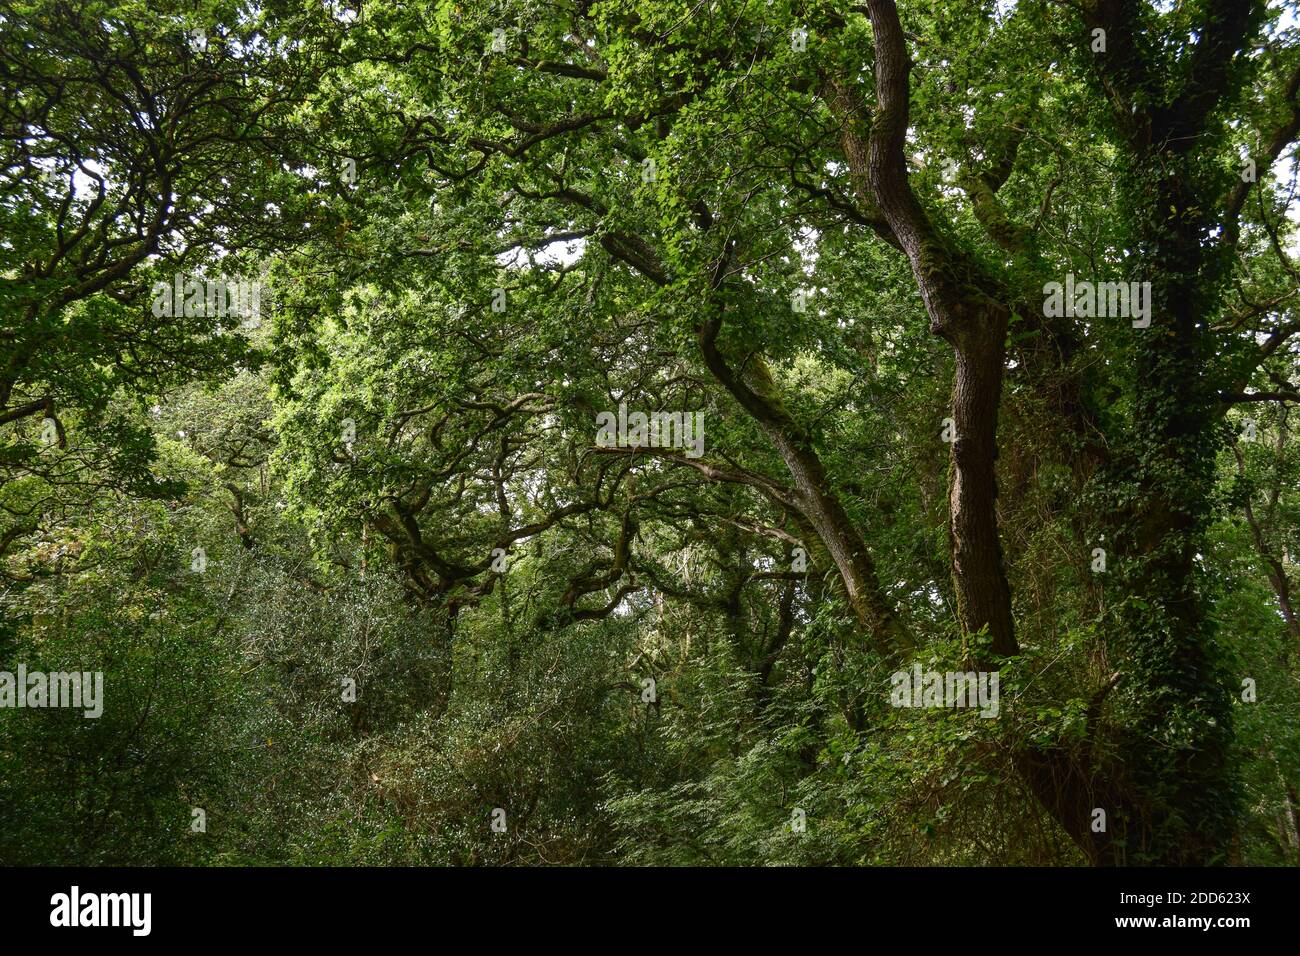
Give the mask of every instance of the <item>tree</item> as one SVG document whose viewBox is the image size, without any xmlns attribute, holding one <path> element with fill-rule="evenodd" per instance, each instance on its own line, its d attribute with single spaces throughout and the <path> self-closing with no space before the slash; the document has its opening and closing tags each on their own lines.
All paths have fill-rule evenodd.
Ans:
<svg viewBox="0 0 1300 956">
<path fill-rule="evenodd" d="M 320 627 L 383 628 L 384 642 L 321 650 L 365 661 L 401 689 L 408 625 L 429 645 L 423 685 L 313 723 L 313 760 L 335 744 L 366 767 L 361 793 L 326 796 L 412 841 L 399 852 L 466 861 L 625 855 L 647 862 L 1084 861 L 1096 865 L 1203 864 L 1295 856 L 1297 748 L 1283 691 L 1295 665 L 1293 466 L 1287 414 L 1297 392 L 1293 201 L 1300 65 L 1283 9 L 1241 0 L 1197 0 L 1171 9 L 1124 0 L 960 4 L 633 0 L 470 6 L 439 1 L 392 8 L 204 10 L 210 49 L 196 55 L 178 31 L 144 29 L 133 6 L 52 31 L 40 4 L 6 17 L 6 88 L 44 90 L 12 98 L 13 220 L 34 203 L 10 300 L 31 316 L 12 330 L 11 424 L 70 405 L 90 423 L 117 403 L 159 393 L 158 414 L 121 413 L 140 436 L 128 460 L 144 470 L 150 443 L 184 419 L 189 466 L 146 473 L 198 475 L 232 549 L 267 581 L 239 626 L 286 620 L 277 653 L 320 644 Z M 217 336 L 209 317 L 154 323 L 139 309 L 155 275 L 189 262 L 256 267 L 277 305 L 264 343 Z M 891 676 L 915 667 L 1002 675 L 999 713 L 914 714 L 891 701 Z M 530 834 L 494 844 L 465 821 L 498 808 Z M 267 379 L 242 371 L 214 396 L 175 386 L 214 380 L 266 353 Z M 311 713 L 312 680 L 271 667 L 302 715 Z M 420 753 L 463 776 L 456 792 L 429 785 Z M 26 184 L 50 163 L 67 174 L 67 196 Z M 548 788 L 566 759 L 602 782 Z M 30 442 L 12 445 L 15 476 L 45 460 Z M 447 843 L 423 839 L 439 813 L 465 829 Z M 823 821 L 815 840 L 795 840 L 794 810 Z M 91 110 L 120 87 L 132 107 Z M 305 610 L 291 622 L 269 610 L 284 599 Z M 580 837 L 568 810 L 593 823 Z"/>
</svg>

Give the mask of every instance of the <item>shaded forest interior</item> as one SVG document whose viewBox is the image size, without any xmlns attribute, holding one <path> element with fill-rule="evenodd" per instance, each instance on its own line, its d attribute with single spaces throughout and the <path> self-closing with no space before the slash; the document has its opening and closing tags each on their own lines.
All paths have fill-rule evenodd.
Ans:
<svg viewBox="0 0 1300 956">
<path fill-rule="evenodd" d="M 503 0 L 390 4 L 356 0 L 0 0 L 0 862 L 86 864 L 1296 865 L 1300 859 L 1300 621 L 1295 608 L 1300 529 L 1300 336 L 1296 136 L 1300 135 L 1300 28 L 1295 0 Z"/>
</svg>

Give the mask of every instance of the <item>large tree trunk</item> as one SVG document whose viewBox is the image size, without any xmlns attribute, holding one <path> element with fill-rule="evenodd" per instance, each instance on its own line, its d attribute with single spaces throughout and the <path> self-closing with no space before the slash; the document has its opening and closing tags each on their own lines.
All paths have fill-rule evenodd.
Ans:
<svg viewBox="0 0 1300 956">
<path fill-rule="evenodd" d="M 892 0 L 875 0 L 868 5 L 875 38 L 877 112 L 864 151 L 854 115 L 844 117 L 849 125 L 844 140 L 849 160 L 874 209 L 879 210 L 908 259 L 935 333 L 953 345 L 956 356 L 953 414 L 956 435 L 953 443 L 950 500 L 952 567 L 961 627 L 968 636 L 987 629 L 993 653 L 1001 657 L 1017 653 L 1010 594 L 999 537 L 996 506 L 997 412 L 1000 403 L 1008 309 L 989 295 L 974 263 L 947 245 L 920 205 L 908 182 L 904 151 L 909 113 L 909 61 L 900 22 Z M 831 81 L 837 105 L 843 111 L 856 99 L 841 81 Z"/>
<path fill-rule="evenodd" d="M 978 328 L 957 347 L 953 408 L 955 435 L 953 443 L 950 500 L 951 553 L 960 622 L 967 635 L 987 628 L 992 652 L 1001 658 L 1018 652 L 1012 613 L 1011 595 L 1004 565 L 996 511 L 997 484 L 996 479 L 998 405 L 1000 401 L 1007 311 L 991 307 L 981 318 Z"/>
<path fill-rule="evenodd" d="M 1213 636 L 1197 585 L 1195 561 L 1211 491 L 1214 450 L 1203 375 L 1206 283 L 1201 245 L 1206 217 L 1187 190 L 1191 167 L 1170 175 L 1166 156 L 1137 170 L 1131 189 L 1138 221 L 1148 225 L 1137 246 L 1147 254 L 1149 270 L 1162 277 L 1154 302 L 1173 323 L 1173 341 L 1152 334 L 1140 342 L 1134 444 L 1113 487 L 1142 487 L 1142 502 L 1124 504 L 1114 518 L 1116 548 L 1124 555 L 1121 589 L 1138 600 L 1124 602 L 1114 651 L 1123 664 L 1129 712 L 1116 740 L 1089 740 L 1086 748 L 1021 747 L 1011 756 L 1032 792 L 1093 863 L 1204 863 L 1219 860 L 1232 832 L 1233 810 L 1226 764 L 1231 715 L 1214 651 Z M 870 222 L 882 215 L 893 240 L 907 255 L 934 331 L 953 345 L 957 361 L 953 416 L 956 428 L 950 489 L 952 562 L 960 623 L 967 636 L 987 629 L 991 654 L 975 657 L 986 668 L 1018 649 L 997 524 L 996 433 L 1008 312 L 1000 286 L 934 228 L 909 185 L 904 155 L 908 124 L 910 63 L 894 0 L 868 0 L 874 38 L 876 98 L 874 121 L 866 134 L 855 90 L 832 78 L 832 102 L 845 124 L 843 144 Z M 1213 103 L 1195 86 L 1184 108 L 1163 117 L 1169 123 L 1203 120 Z M 1223 35 L 1208 42 L 1198 83 L 1222 77 Z M 1162 129 L 1148 143 L 1188 150 L 1196 136 Z M 1088 727 L 1095 733 L 1113 680 L 1093 701 Z M 1106 813 L 1106 828 L 1093 827 L 1097 809 Z M 1170 718 L 1174 713 L 1183 719 L 1176 736 Z"/>
<path fill-rule="evenodd" d="M 1197 557 L 1206 547 L 1220 438 L 1216 434 L 1216 395 L 1208 378 L 1211 344 L 1206 323 L 1218 297 L 1199 235 L 1204 218 L 1188 185 L 1195 173 L 1183 158 L 1164 155 L 1137 165 L 1129 185 L 1138 223 L 1151 223 L 1139 246 L 1150 251 L 1140 266 L 1152 283 L 1152 323 L 1149 329 L 1135 329 L 1134 413 L 1128 427 L 1129 446 L 1108 471 L 1116 585 L 1124 596 L 1110 645 L 1111 658 L 1125 673 L 1128 688 L 1122 725 L 1115 729 L 1114 754 L 1132 795 L 1114 836 L 1123 838 L 1128 859 L 1161 864 L 1200 865 L 1224 861 L 1234 829 L 1235 809 L 1228 759 L 1232 722 L 1227 670 L 1216 641 Z"/>
</svg>

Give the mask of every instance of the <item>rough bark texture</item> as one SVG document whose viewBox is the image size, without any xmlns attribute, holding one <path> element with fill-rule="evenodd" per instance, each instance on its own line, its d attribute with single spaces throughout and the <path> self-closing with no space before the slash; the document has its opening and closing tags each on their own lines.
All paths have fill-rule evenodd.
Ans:
<svg viewBox="0 0 1300 956">
<path fill-rule="evenodd" d="M 951 551 L 959 614 L 967 634 L 987 628 L 993 653 L 1005 657 L 1017 651 L 1010 590 L 1003 561 L 996 510 L 997 486 L 996 476 L 998 407 L 1001 395 L 1006 312 L 991 308 L 983 319 L 977 337 L 957 349 L 953 412 L 956 435 L 953 442 L 950 499 Z"/>
<path fill-rule="evenodd" d="M 1000 401 L 1005 339 L 1009 309 L 986 293 L 987 281 L 968 258 L 949 247 L 928 218 L 908 183 L 904 152 L 909 113 L 909 60 L 899 16 L 891 0 L 874 0 L 868 6 L 875 37 L 876 114 L 866 151 L 866 178 L 874 204 L 880 209 L 908 258 L 934 332 L 952 344 L 957 358 L 952 411 L 956 431 L 951 460 L 950 521 L 953 575 L 961 626 L 968 636 L 987 630 L 994 655 L 1003 656 L 1017 653 L 1010 592 L 998 533 L 996 504 L 997 414 Z M 859 137 L 851 129 L 846 149 L 851 163 L 861 164 L 863 155 Z M 852 101 L 852 93 L 838 82 L 836 98 L 841 105 Z"/>
</svg>

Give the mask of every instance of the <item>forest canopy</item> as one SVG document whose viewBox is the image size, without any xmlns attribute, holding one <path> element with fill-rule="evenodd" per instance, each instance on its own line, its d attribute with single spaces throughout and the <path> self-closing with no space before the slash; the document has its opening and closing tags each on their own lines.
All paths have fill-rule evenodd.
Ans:
<svg viewBox="0 0 1300 956">
<path fill-rule="evenodd" d="M 1300 135 L 1300 37 L 1294 0 L 511 0 L 372 3 L 359 0 L 0 0 L 0 862 L 29 864 L 1294 865 L 1300 862 L 1300 571 L 1300 316 L 1296 137 Z"/>
</svg>

